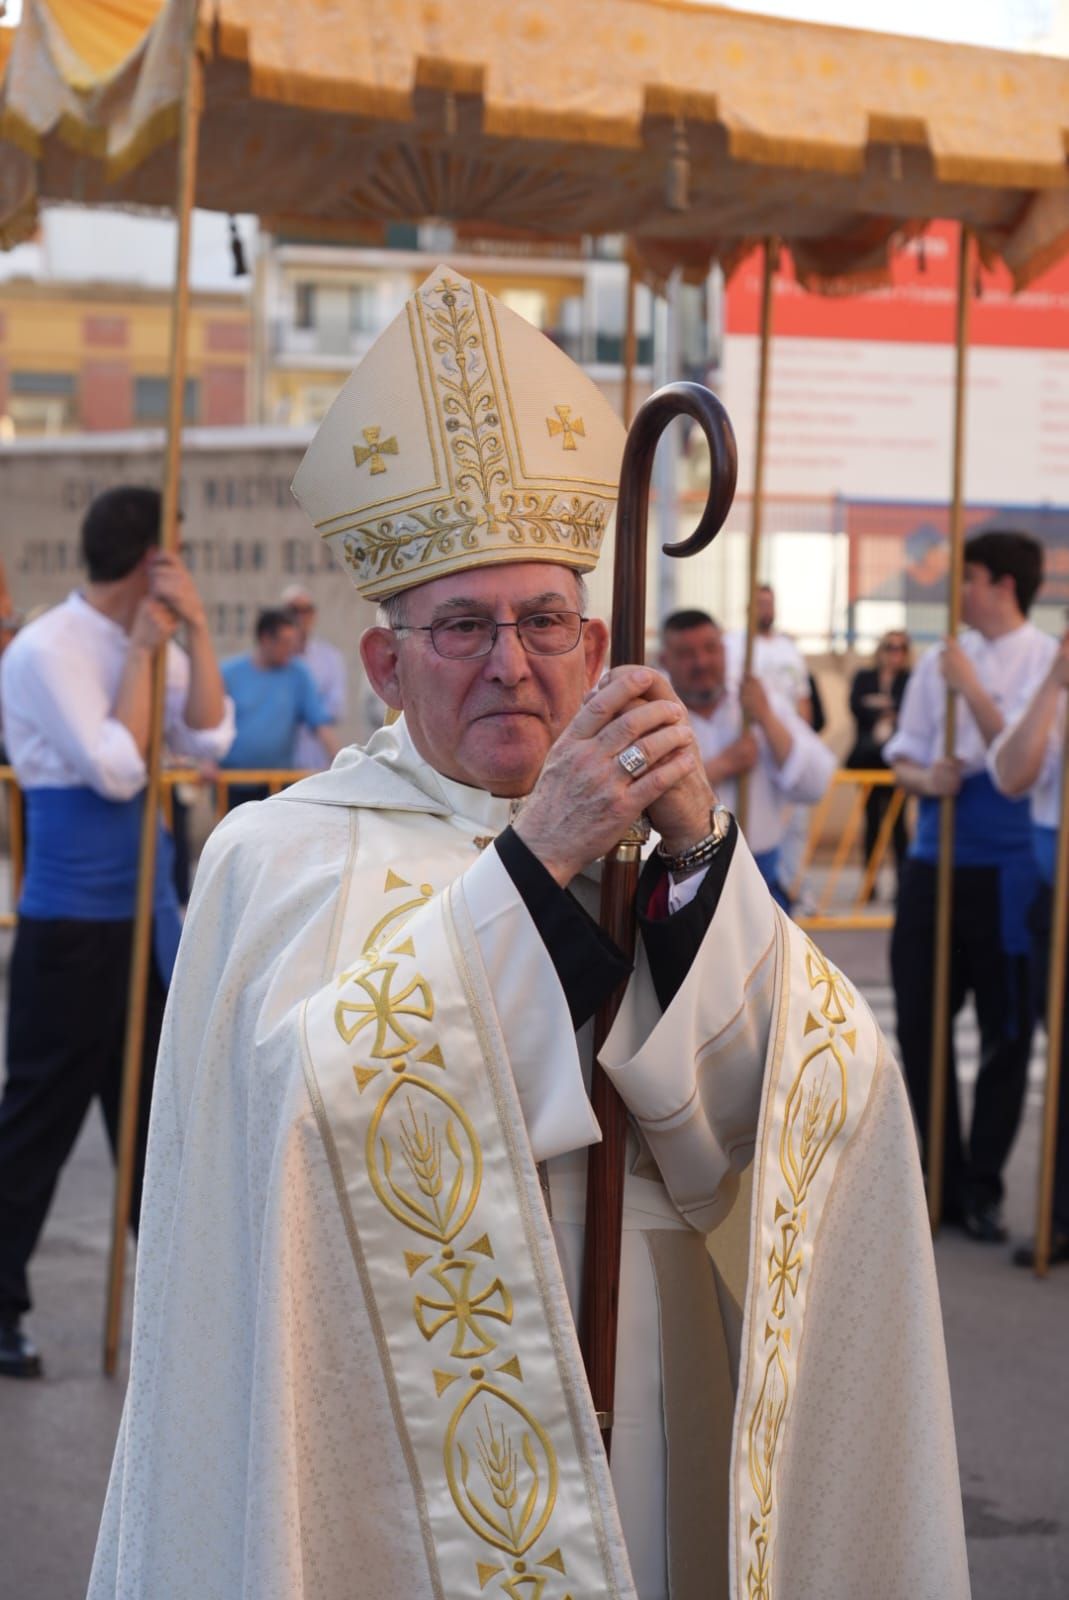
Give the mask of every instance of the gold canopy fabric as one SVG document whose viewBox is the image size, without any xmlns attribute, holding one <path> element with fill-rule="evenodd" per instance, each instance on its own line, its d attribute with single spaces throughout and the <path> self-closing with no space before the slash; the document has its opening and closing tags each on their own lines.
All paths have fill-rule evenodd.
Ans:
<svg viewBox="0 0 1069 1600">
<path fill-rule="evenodd" d="M 803 281 L 864 276 L 882 267 L 890 239 L 937 216 L 967 221 L 1023 284 L 1069 246 L 1069 62 L 771 19 L 673 0 L 202 0 L 200 41 L 207 63 L 197 203 L 353 236 L 376 222 L 439 217 L 537 233 L 628 233 L 651 270 L 732 262 L 758 238 L 774 235 L 788 243 Z M 5 75 L 0 160 L 0 228 L 26 227 L 37 197 L 168 205 L 174 192 L 173 132 L 187 0 L 27 0 Z M 138 44 L 138 29 L 156 8 L 156 20 Z"/>
</svg>

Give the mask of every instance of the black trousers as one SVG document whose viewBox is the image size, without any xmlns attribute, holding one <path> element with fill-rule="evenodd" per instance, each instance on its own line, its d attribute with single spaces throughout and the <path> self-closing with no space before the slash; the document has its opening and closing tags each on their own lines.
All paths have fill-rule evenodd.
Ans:
<svg viewBox="0 0 1069 1600">
<path fill-rule="evenodd" d="M 117 1140 L 132 923 L 21 918 L 18 925 L 11 964 L 7 1043 L 7 1077 L 0 1106 L 0 1318 L 20 1315 L 31 1307 L 26 1268 L 41 1233 L 61 1170 L 77 1138 L 92 1101 L 99 1098 L 113 1154 Z M 147 1007 L 132 1208 L 134 1226 L 139 1212 L 152 1081 L 165 999 L 165 988 L 152 962 Z"/>
<path fill-rule="evenodd" d="M 1056 1232 L 1069 1235 L 1069 1030 L 1064 1030 L 1059 1068 L 1059 1094 L 1055 1173 L 1053 1199 L 1053 1223 Z M 1047 1002 L 1047 984 L 1050 955 L 1051 889 L 1046 885 L 1038 896 L 1030 917 L 1034 939 L 1034 983 L 1033 990 L 1037 1015 L 1045 1019 Z M 1064 1001 L 1069 1019 L 1069 967 L 1065 979 Z"/>
<path fill-rule="evenodd" d="M 957 867 L 954 873 L 951 970 L 948 1015 L 948 1074 L 944 1160 L 944 1212 L 951 1221 L 965 1207 L 1002 1200 L 1002 1170 L 1016 1136 L 1025 1095 L 1033 1020 L 1028 957 L 1007 957 L 1001 949 L 998 868 Z M 933 1001 L 936 867 L 910 859 L 903 865 L 891 949 L 899 1044 L 909 1091 L 924 1145 L 928 1123 Z M 962 1129 L 952 1031 L 953 1020 L 971 992 L 979 1024 L 981 1051 L 971 1127 L 967 1140 Z"/>
</svg>

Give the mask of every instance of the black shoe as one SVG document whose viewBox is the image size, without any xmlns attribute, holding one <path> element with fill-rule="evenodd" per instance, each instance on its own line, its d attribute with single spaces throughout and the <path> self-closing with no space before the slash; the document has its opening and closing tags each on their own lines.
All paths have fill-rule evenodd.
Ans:
<svg viewBox="0 0 1069 1600">
<path fill-rule="evenodd" d="M 1051 1237 L 1048 1261 L 1049 1266 L 1069 1263 L 1069 1234 L 1055 1231 Z M 1020 1267 L 1031 1269 L 1035 1267 L 1035 1243 L 1033 1241 L 1015 1248 L 1012 1257 L 1013 1264 Z"/>
<path fill-rule="evenodd" d="M 1008 1238 L 1008 1232 L 1002 1222 L 998 1203 L 991 1201 L 985 1201 L 968 1206 L 963 1210 L 962 1223 L 965 1232 L 973 1239 L 983 1243 L 1005 1243 Z"/>
<path fill-rule="evenodd" d="M 42 1375 L 42 1362 L 38 1351 L 30 1338 L 21 1328 L 19 1319 L 0 1322 L 0 1376 L 24 1378 L 36 1378 Z"/>
</svg>

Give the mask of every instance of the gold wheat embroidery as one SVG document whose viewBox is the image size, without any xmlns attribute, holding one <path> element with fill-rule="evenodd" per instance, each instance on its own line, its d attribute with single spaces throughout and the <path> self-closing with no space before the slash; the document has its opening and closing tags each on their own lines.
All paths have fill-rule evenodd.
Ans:
<svg viewBox="0 0 1069 1600">
<path fill-rule="evenodd" d="M 458 1516 L 484 1553 L 488 1547 L 510 1557 L 512 1572 L 472 1555 L 479 1590 L 500 1574 L 500 1593 L 510 1600 L 523 1600 L 532 1584 L 524 1558 L 531 1551 L 538 1567 L 537 1595 L 567 1600 L 565 1555 L 550 1543 L 536 1551 L 558 1501 L 559 1467 L 550 1434 L 520 1400 L 527 1380 L 516 1346 L 499 1348 L 511 1331 L 516 1308 L 507 1282 L 494 1271 L 495 1249 L 486 1223 L 469 1226 L 482 1191 L 482 1150 L 472 1118 L 450 1089 L 449 1062 L 432 1031 L 436 1010 L 431 984 L 418 972 L 413 937 L 397 928 L 432 894 L 431 885 L 420 885 L 419 899 L 409 899 L 379 920 L 365 945 L 365 960 L 339 978 L 334 1022 L 340 1039 L 385 1064 L 381 1067 L 352 1066 L 355 1092 L 362 1096 L 380 1077 L 390 1080 L 373 1107 L 364 1138 L 367 1176 L 378 1201 L 403 1228 L 432 1244 L 400 1251 L 400 1268 L 413 1282 L 412 1313 L 423 1340 L 441 1346 L 428 1373 L 432 1406 L 460 1383 L 465 1384 L 444 1425 L 443 1456 L 449 1492 Z M 392 868 L 386 876 L 386 893 L 412 889 Z M 471 1362 L 492 1361 L 492 1372 Z"/>
<path fill-rule="evenodd" d="M 779 1150 L 780 1169 L 786 1188 L 774 1202 L 772 1221 L 776 1229 L 767 1258 L 768 1317 L 763 1334 L 768 1354 L 759 1393 L 751 1412 L 747 1434 L 749 1471 L 756 1509 L 749 1522 L 749 1557 L 746 1569 L 746 1600 L 773 1600 L 776 1475 L 781 1442 L 787 1421 L 798 1329 L 792 1316 L 808 1263 L 806 1202 L 817 1174 L 847 1122 L 848 1080 L 845 1053 L 856 1050 L 856 1027 L 849 1026 L 856 998 L 840 972 L 807 940 L 805 970 L 816 1011 L 807 1010 L 801 1032 L 806 1039 L 819 1035 L 799 1065 L 785 1100 Z"/>
</svg>

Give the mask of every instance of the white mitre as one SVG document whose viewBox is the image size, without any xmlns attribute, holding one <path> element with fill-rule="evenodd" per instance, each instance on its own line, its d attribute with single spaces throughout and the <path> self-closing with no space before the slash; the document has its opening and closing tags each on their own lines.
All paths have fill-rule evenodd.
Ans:
<svg viewBox="0 0 1069 1600">
<path fill-rule="evenodd" d="M 594 568 L 616 496 L 625 432 L 617 415 L 588 376 L 534 327 L 459 273 L 439 265 L 370 349 L 327 413 L 294 478 L 292 491 L 366 598 L 375 600 L 455 571 L 502 562 L 543 560 L 584 572 Z"/>
</svg>

